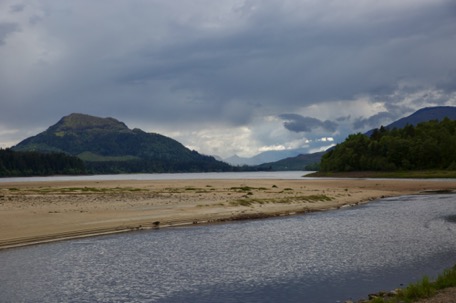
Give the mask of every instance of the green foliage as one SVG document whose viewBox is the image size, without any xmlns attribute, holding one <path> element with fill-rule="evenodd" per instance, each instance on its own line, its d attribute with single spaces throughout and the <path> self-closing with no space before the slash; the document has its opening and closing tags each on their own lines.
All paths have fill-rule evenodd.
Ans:
<svg viewBox="0 0 456 303">
<path fill-rule="evenodd" d="M 456 167 L 456 121 L 445 118 L 442 122 L 432 121 L 421 123 L 416 126 L 408 125 L 401 129 L 388 130 L 384 128 L 375 129 L 370 137 L 359 133 L 351 135 L 343 142 L 331 150 L 322 157 L 320 168 L 322 172 L 337 171 L 364 171 L 427 170 L 431 169 L 452 170 Z"/>
<path fill-rule="evenodd" d="M 451 267 L 453 268 L 447 269 L 443 273 L 439 275 L 435 281 L 432 281 L 426 276 L 416 283 L 412 283 L 405 288 L 398 290 L 395 295 L 383 297 L 384 296 L 379 296 L 364 302 L 373 303 L 391 303 L 410 302 L 414 302 L 420 299 L 432 297 L 437 291 L 445 288 L 452 287 L 456 286 L 456 266 Z"/>
<path fill-rule="evenodd" d="M 437 289 L 441 289 L 449 287 L 456 286 L 456 266 L 452 267 L 454 268 L 447 269 L 441 274 L 438 276 L 435 282 L 435 285 Z"/>
<path fill-rule="evenodd" d="M 76 156 L 82 160 L 88 162 L 99 162 L 120 161 L 124 161 L 139 160 L 140 158 L 132 156 L 126 155 L 128 156 L 103 156 L 99 155 L 86 151 Z"/>
<path fill-rule="evenodd" d="M 401 296 L 405 300 L 410 301 L 416 300 L 422 298 L 427 298 L 435 294 L 436 290 L 433 284 L 430 282 L 429 277 L 425 276 L 422 280 L 415 283 L 413 283 L 409 285 L 402 291 Z"/>
<path fill-rule="evenodd" d="M 85 174 L 86 170 L 83 161 L 76 157 L 74 157 L 61 153 L 49 153 L 27 152 L 16 152 L 9 149 L 0 149 L 0 177 L 23 176 L 36 176 L 59 175 L 65 174 L 72 175 Z"/>
</svg>

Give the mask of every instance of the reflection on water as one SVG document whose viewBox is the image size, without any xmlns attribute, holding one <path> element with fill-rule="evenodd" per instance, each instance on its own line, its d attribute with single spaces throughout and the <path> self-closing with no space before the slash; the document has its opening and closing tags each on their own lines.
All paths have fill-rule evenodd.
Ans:
<svg viewBox="0 0 456 303">
<path fill-rule="evenodd" d="M 433 196 L 410 196 L 388 199 L 353 208 L 291 217 L 181 228 L 172 228 L 76 240 L 0 251 L 0 293 L 2 302 L 328 302 L 365 297 L 368 293 L 384 289 L 388 290 L 420 278 L 424 274 L 433 275 L 456 263 L 456 225 L 452 219 L 456 216 L 456 195 L 437 195 Z"/>
</svg>

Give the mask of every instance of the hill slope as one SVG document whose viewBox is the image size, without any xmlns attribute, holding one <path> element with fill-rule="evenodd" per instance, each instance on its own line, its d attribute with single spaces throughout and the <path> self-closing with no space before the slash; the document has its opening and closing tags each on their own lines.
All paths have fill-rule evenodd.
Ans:
<svg viewBox="0 0 456 303">
<path fill-rule="evenodd" d="M 441 121 L 446 117 L 452 120 L 456 120 L 456 107 L 448 106 L 440 106 L 436 107 L 429 107 L 423 108 L 415 112 L 409 116 L 402 118 L 384 127 L 387 129 L 392 129 L 396 128 L 399 129 L 405 127 L 407 124 L 415 126 L 420 123 L 435 120 Z M 374 130 L 374 129 L 366 133 L 367 136 L 371 136 Z"/>
<path fill-rule="evenodd" d="M 321 161 L 321 170 L 326 172 L 363 171 L 429 170 L 433 169 L 444 170 L 456 170 L 456 121 L 446 118 L 441 121 L 432 120 L 420 123 L 415 126 L 409 124 L 402 128 L 387 129 L 383 128 L 374 131 L 370 137 L 360 133 L 351 135 L 347 139 L 325 154 Z"/>
<path fill-rule="evenodd" d="M 20 151 L 63 152 L 83 159 L 90 170 L 97 173 L 140 172 L 174 172 L 197 171 L 222 171 L 229 170 L 230 166 L 211 157 L 202 155 L 185 147 L 180 143 L 163 135 L 152 133 L 147 133 L 139 129 L 129 129 L 124 123 L 112 118 L 102 118 L 81 114 L 72 114 L 63 118 L 45 131 L 33 137 L 28 138 L 16 145 L 13 150 Z"/>
<path fill-rule="evenodd" d="M 224 161 L 232 165 L 246 165 L 255 166 L 260 165 L 264 163 L 270 163 L 282 160 L 286 158 L 294 157 L 305 153 L 305 149 L 293 149 L 289 150 L 275 150 L 262 152 L 252 157 L 246 158 L 235 155 L 231 157 L 224 159 Z"/>
<path fill-rule="evenodd" d="M 314 170 L 307 168 L 320 162 L 321 158 L 326 152 L 316 152 L 318 153 L 307 154 L 303 154 L 293 157 L 286 158 L 275 162 L 265 163 L 255 166 L 254 167 L 255 169 L 260 170 L 285 171 L 295 171 Z"/>
<path fill-rule="evenodd" d="M 415 126 L 420 123 L 435 120 L 441 121 L 446 117 L 452 120 L 456 120 L 456 107 L 448 106 L 439 106 L 437 107 L 429 107 L 423 108 L 408 116 L 400 119 L 386 126 L 385 129 L 390 130 L 395 128 L 399 129 L 404 128 L 407 124 Z M 320 162 L 321 157 L 327 152 L 331 151 L 335 147 L 332 147 L 325 152 L 301 155 L 274 162 L 259 165 L 258 167 L 265 169 L 269 167 L 273 170 L 292 170 L 301 168 L 303 169 L 307 166 Z M 373 129 L 364 134 L 369 137 L 374 133 L 375 129 Z"/>
</svg>

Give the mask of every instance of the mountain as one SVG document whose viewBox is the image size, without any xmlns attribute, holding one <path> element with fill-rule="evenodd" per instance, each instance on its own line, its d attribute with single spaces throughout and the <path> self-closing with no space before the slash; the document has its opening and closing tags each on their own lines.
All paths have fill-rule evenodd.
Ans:
<svg viewBox="0 0 456 303">
<path fill-rule="evenodd" d="M 440 121 L 447 117 L 451 120 L 456 120 L 456 107 L 448 106 L 440 106 L 436 107 L 428 107 L 420 109 L 411 115 L 400 119 L 386 126 L 385 129 L 392 129 L 396 128 L 399 129 L 404 127 L 408 124 L 415 126 L 420 123 L 432 120 L 438 120 Z M 335 148 L 333 147 L 324 152 L 309 154 L 304 154 L 269 163 L 264 163 L 255 167 L 262 169 L 270 168 L 272 170 L 295 170 L 303 169 L 307 166 L 311 166 L 316 163 L 320 162 L 322 156 L 328 151 L 329 151 Z M 374 131 L 374 129 L 364 133 L 370 137 Z"/>
<path fill-rule="evenodd" d="M 129 129 L 124 123 L 112 118 L 103 118 L 82 114 L 73 114 L 66 116 L 43 132 L 37 135 L 24 140 L 11 149 L 18 151 L 61 152 L 76 156 L 83 160 L 88 168 L 95 173 L 170 172 L 209 171 L 222 171 L 231 170 L 230 166 L 209 156 L 202 155 L 195 151 L 190 150 L 177 141 L 162 135 L 154 133 L 147 133 L 139 129 Z"/>
<path fill-rule="evenodd" d="M 441 170 L 456 171 L 456 121 L 445 118 L 440 121 L 432 120 L 420 123 L 415 126 L 409 124 L 402 128 L 382 129 L 376 131 L 369 137 L 359 133 L 351 135 L 343 142 L 339 144 L 333 149 L 325 154 L 322 158 L 320 167 L 323 172 L 364 171 L 400 171 L 423 170 Z"/>
<path fill-rule="evenodd" d="M 232 156 L 228 158 L 224 159 L 224 161 L 232 165 L 248 165 L 252 166 L 278 161 L 289 157 L 293 157 L 305 153 L 306 149 L 290 149 L 288 150 L 280 150 L 266 151 L 249 158 L 247 157 L 240 157 L 236 155 Z"/>
<path fill-rule="evenodd" d="M 399 129 L 405 127 L 407 124 L 415 126 L 420 123 L 425 122 L 432 120 L 436 120 L 440 121 L 447 117 L 451 120 L 456 120 L 456 107 L 448 106 L 440 106 L 436 107 L 429 107 L 423 108 L 417 111 L 409 116 L 402 118 L 384 127 L 387 129 L 392 129 L 396 128 Z M 371 136 L 374 130 L 374 129 L 366 133 L 367 136 Z"/>
<path fill-rule="evenodd" d="M 320 162 L 321 158 L 325 153 L 325 151 L 320 152 L 309 154 L 301 154 L 297 156 L 293 157 L 286 158 L 278 161 L 269 163 L 265 163 L 255 166 L 255 169 L 260 170 L 284 171 L 307 170 L 315 170 L 307 168 L 312 166 L 316 167 L 315 164 Z"/>
</svg>

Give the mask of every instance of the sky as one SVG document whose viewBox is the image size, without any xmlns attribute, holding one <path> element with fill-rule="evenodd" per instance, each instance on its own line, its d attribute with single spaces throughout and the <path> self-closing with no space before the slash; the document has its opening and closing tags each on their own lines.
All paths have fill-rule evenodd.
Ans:
<svg viewBox="0 0 456 303">
<path fill-rule="evenodd" d="M 310 153 L 323 150 L 343 140 L 351 133 L 363 132 L 390 123 L 423 107 L 445 105 L 456 106 L 456 1 L 450 0 L 180 0 L 0 0 L 0 147 L 7 148 L 30 136 L 37 134 L 71 113 L 83 113 L 101 117 L 112 117 L 124 122 L 130 127 L 166 135 L 201 153 L 225 158 L 235 154 L 246 157 L 270 150 L 303 149 Z"/>
</svg>

